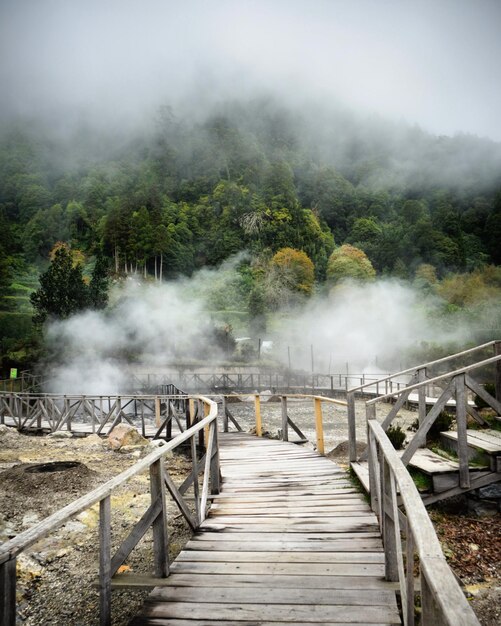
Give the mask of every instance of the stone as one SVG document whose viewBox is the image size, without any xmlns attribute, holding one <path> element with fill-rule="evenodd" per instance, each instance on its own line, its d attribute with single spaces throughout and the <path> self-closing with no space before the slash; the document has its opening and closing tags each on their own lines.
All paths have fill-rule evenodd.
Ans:
<svg viewBox="0 0 501 626">
<path fill-rule="evenodd" d="M 501 483 L 496 483 L 478 489 L 477 493 L 480 498 L 491 499 L 501 499 Z"/>
<path fill-rule="evenodd" d="M 480 517 L 489 516 L 495 516 L 498 512 L 498 506 L 496 502 L 485 500 L 476 500 L 470 499 L 468 502 L 468 508 L 469 512 L 473 513 Z"/>
<path fill-rule="evenodd" d="M 135 428 L 127 424 L 119 424 L 108 434 L 108 439 L 109 445 L 112 450 L 119 450 L 125 446 L 145 446 L 149 443 L 147 439 L 143 438 Z"/>
<path fill-rule="evenodd" d="M 103 446 L 103 439 L 98 435 L 94 433 L 84 437 L 78 439 L 78 445 L 82 447 Z"/>
<path fill-rule="evenodd" d="M 62 439 L 68 439 L 73 437 L 72 433 L 68 431 L 59 430 L 54 432 L 47 435 L 49 438 Z"/>
</svg>

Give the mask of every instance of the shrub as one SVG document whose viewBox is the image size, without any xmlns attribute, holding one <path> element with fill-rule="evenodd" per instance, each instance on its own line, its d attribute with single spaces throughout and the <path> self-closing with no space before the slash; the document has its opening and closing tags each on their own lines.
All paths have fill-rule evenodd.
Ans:
<svg viewBox="0 0 501 626">
<path fill-rule="evenodd" d="M 479 395 L 475 395 L 474 402 L 475 400 L 475 405 L 480 409 L 486 408 L 489 406 Z M 495 387 L 494 383 L 485 383 L 483 387 L 484 387 L 485 391 L 491 395 L 491 396 L 495 397 Z"/>
<path fill-rule="evenodd" d="M 406 437 L 405 433 L 399 425 L 395 426 L 390 426 L 386 432 L 387 435 L 394 448 L 397 450 L 402 449 Z"/>
</svg>

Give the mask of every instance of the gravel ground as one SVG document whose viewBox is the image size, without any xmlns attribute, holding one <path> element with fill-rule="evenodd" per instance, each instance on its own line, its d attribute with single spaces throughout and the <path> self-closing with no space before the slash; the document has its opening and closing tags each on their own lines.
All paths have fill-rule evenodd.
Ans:
<svg viewBox="0 0 501 626">
<path fill-rule="evenodd" d="M 61 439 L 20 435 L 13 429 L 0 426 L 0 543 L 34 525 L 53 512 L 115 476 L 152 450 L 149 444 L 143 450 L 127 453 L 111 451 L 98 437 Z M 98 504 L 77 516 L 68 523 L 29 548 L 18 558 L 18 623 L 24 626 L 93 626 L 99 624 L 99 597 L 96 586 L 98 575 Z M 147 474 L 140 474 L 115 491 L 112 500 L 112 551 L 117 548 L 149 505 L 149 479 Z M 112 595 L 112 618 L 114 626 L 125 626 L 136 613 L 148 592 L 114 591 Z M 177 555 L 191 535 L 176 506 L 169 499 L 168 508 L 171 559 Z M 153 571 L 151 531 L 145 536 L 126 562 L 125 571 L 148 574 Z M 189 472 L 192 464 L 182 455 L 172 455 L 165 462 L 174 481 L 179 484 Z M 79 461 L 81 465 L 63 472 L 37 473 L 25 472 L 35 463 L 46 463 L 50 461 Z"/>
</svg>

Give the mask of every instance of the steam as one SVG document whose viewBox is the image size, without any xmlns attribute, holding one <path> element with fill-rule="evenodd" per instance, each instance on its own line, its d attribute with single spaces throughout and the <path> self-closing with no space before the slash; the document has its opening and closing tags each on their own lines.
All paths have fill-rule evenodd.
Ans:
<svg viewBox="0 0 501 626">
<path fill-rule="evenodd" d="M 227 297 L 235 310 L 245 311 L 246 304 L 238 288 L 240 277 L 238 270 L 242 255 L 228 261 L 216 270 L 202 270 L 190 278 L 162 284 L 143 283 L 138 279 L 128 279 L 124 285 L 116 286 L 113 295 L 115 303 L 107 312 L 88 311 L 49 326 L 47 338 L 53 356 L 48 366 L 50 382 L 49 391 L 62 393 L 109 394 L 127 390 L 129 372 L 140 370 L 145 373 L 165 372 L 179 364 L 219 370 L 228 357 L 215 341 L 214 326 L 226 322 L 224 312 L 215 311 Z M 426 297 L 408 284 L 388 279 L 382 279 L 369 285 L 346 284 L 325 295 L 317 295 L 301 307 L 277 311 L 268 321 L 268 330 L 252 340 L 271 341 L 271 350 L 262 355 L 262 360 L 279 368 L 291 365 L 293 369 L 311 371 L 313 356 L 315 372 L 328 374 L 343 373 L 347 363 L 351 373 L 397 370 L 409 353 L 423 342 L 464 344 L 471 336 L 467 324 L 456 322 L 449 330 L 438 323 L 437 316 L 442 303 L 435 297 Z"/>
</svg>

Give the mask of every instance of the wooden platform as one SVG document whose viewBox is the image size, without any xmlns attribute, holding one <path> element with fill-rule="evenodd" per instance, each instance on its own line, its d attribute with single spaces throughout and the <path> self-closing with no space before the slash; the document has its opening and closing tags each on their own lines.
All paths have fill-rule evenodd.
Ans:
<svg viewBox="0 0 501 626">
<path fill-rule="evenodd" d="M 353 487 L 345 472 L 329 460 L 293 444 L 259 438 L 240 433 L 220 435 L 223 488 L 221 494 L 215 497 L 209 517 L 171 566 L 171 574 L 162 586 L 154 589 L 139 616 L 132 621 L 133 626 L 211 626 L 217 624 L 257 625 L 318 624 L 400 624 L 393 585 L 384 581 L 384 555 L 376 519 L 362 495 Z"/>
</svg>

